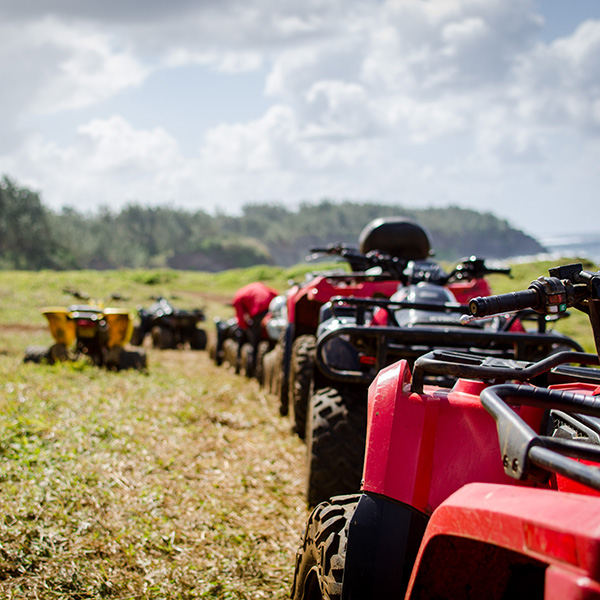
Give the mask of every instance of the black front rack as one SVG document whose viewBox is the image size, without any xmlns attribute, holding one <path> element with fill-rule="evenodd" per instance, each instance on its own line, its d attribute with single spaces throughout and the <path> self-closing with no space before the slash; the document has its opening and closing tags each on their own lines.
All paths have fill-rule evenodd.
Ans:
<svg viewBox="0 0 600 600">
<path fill-rule="evenodd" d="M 329 379 L 346 383 L 369 384 L 375 373 L 397 360 L 406 359 L 412 364 L 425 354 L 441 349 L 468 352 L 475 355 L 477 362 L 482 356 L 500 359 L 528 360 L 541 353 L 547 353 L 556 345 L 569 348 L 583 354 L 583 348 L 571 338 L 545 333 L 500 331 L 468 326 L 439 324 L 431 325 L 417 324 L 409 327 L 377 326 L 365 325 L 374 308 L 383 308 L 389 311 L 404 309 L 420 310 L 434 313 L 459 315 L 468 313 L 468 306 L 455 303 L 436 304 L 392 301 L 380 299 L 333 298 L 330 309 L 332 315 L 339 318 L 341 325 L 320 335 L 316 347 L 316 363 L 320 371 Z M 350 342 L 356 351 L 374 357 L 373 370 L 352 370 L 329 364 L 324 354 L 328 343 L 337 338 L 341 338 Z M 429 372 L 444 376 L 455 377 L 454 368 L 455 361 L 448 361 L 448 367 L 436 368 L 437 363 L 445 361 L 444 354 Z M 342 317 L 352 317 L 353 323 L 344 326 Z M 422 387 L 421 374 L 416 372 L 415 377 Z"/>
<path fill-rule="evenodd" d="M 436 350 L 419 357 L 416 361 L 414 367 L 411 388 L 413 392 L 422 393 L 426 376 L 431 374 L 445 376 L 455 379 L 461 378 L 478 380 L 495 383 L 509 381 L 532 381 L 551 372 L 563 377 L 571 372 L 580 380 L 581 375 L 585 372 L 589 381 L 594 383 L 600 376 L 600 371 L 569 366 L 572 364 L 596 366 L 600 364 L 598 355 L 581 352 L 564 351 L 553 354 L 537 362 L 531 362 L 486 356 L 480 354 L 455 352 L 443 350 Z"/>
</svg>

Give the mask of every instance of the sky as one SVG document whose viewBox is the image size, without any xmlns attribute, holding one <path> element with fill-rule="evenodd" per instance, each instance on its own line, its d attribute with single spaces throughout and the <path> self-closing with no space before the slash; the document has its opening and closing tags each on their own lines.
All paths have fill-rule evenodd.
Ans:
<svg viewBox="0 0 600 600">
<path fill-rule="evenodd" d="M 600 175 L 600 0 L 237 0 L 27 0 L 0 0 L 0 174 L 39 192 L 44 204 L 56 210 L 66 206 L 85 212 L 106 208 L 117 211 L 131 203 L 235 214 L 251 203 L 283 204 L 293 210 L 303 202 L 340 201 L 389 203 L 391 214 L 400 214 L 396 207 L 419 208 L 458 206 L 492 213 L 534 236 L 598 231 Z"/>
</svg>

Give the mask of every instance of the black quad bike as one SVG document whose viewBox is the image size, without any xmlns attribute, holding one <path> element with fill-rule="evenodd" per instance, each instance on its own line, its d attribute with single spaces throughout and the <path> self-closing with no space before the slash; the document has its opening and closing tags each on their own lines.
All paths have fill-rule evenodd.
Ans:
<svg viewBox="0 0 600 600">
<path fill-rule="evenodd" d="M 215 318 L 215 323 L 216 331 L 215 340 L 210 343 L 209 350 L 210 357 L 218 367 L 224 363 L 234 368 L 236 373 L 240 373 L 241 366 L 240 353 L 240 348 L 246 341 L 246 337 L 244 332 L 239 326 L 236 318 L 225 319 Z"/>
<path fill-rule="evenodd" d="M 555 316 L 571 307 L 589 314 L 597 353 L 564 351 L 533 361 L 439 349 L 417 358 L 412 367 L 405 358 L 381 370 L 369 388 L 367 444 L 360 493 L 334 497 L 318 505 L 311 514 L 297 555 L 292 600 L 360 600 L 380 598 L 431 599 L 466 599 L 475 598 L 568 600 L 600 598 L 600 298 L 600 272 L 585 271 L 580 263 L 552 268 L 548 276 L 533 281 L 527 290 L 496 296 L 474 298 L 469 304 L 470 316 L 488 319 L 508 312 L 532 309 L 542 315 Z"/>
<path fill-rule="evenodd" d="M 156 297 L 154 302 L 149 309 L 138 308 L 139 322 L 134 329 L 131 341 L 132 345 L 141 346 L 147 335 L 151 337 L 153 347 L 161 349 L 172 349 L 184 347 L 187 342 L 192 350 L 205 350 L 207 342 L 207 336 L 205 331 L 197 326 L 205 320 L 205 314 L 203 309 L 184 310 L 175 308 L 165 297 Z"/>
</svg>

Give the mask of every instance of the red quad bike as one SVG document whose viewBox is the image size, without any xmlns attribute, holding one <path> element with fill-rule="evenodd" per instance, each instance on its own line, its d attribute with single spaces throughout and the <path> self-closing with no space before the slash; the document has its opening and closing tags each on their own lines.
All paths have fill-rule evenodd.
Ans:
<svg viewBox="0 0 600 600">
<path fill-rule="evenodd" d="M 224 362 L 235 368 L 236 373 L 249 377 L 255 377 L 261 385 L 267 385 L 267 379 L 272 378 L 274 353 L 270 352 L 276 345 L 287 322 L 285 315 L 286 297 L 281 295 L 275 297 L 270 304 L 268 312 L 261 321 L 261 338 L 256 347 L 256 355 L 250 339 L 244 330 L 239 327 L 236 317 L 226 320 L 215 318 L 216 330 L 216 339 L 209 347 L 209 355 L 218 366 Z M 269 353 L 269 361 L 265 361 L 266 354 Z M 271 384 L 269 380 L 268 384 L 269 388 Z"/>
<path fill-rule="evenodd" d="M 278 356 L 276 352 L 272 352 L 276 347 L 287 325 L 287 297 L 283 294 L 275 297 L 270 303 L 268 312 L 265 316 L 262 322 L 263 326 L 263 337 L 257 345 L 253 375 L 258 381 L 260 385 L 265 387 L 271 392 L 278 395 L 280 392 L 276 386 L 281 382 L 275 378 L 275 374 Z"/>
<path fill-rule="evenodd" d="M 535 280 L 526 291 L 471 300 L 471 315 L 480 317 L 528 308 L 551 315 L 573 307 L 589 314 L 597 354 L 561 352 L 534 363 L 436 350 L 417 359 L 412 370 L 405 359 L 382 370 L 370 387 L 367 444 L 361 494 L 335 497 L 317 506 L 309 518 L 303 542 L 298 552 L 292 594 L 293 600 L 407 598 L 540 598 L 556 600 L 600 598 L 600 372 L 598 368 L 600 351 L 600 272 L 583 271 L 582 265 L 568 265 L 550 269 L 550 276 Z M 426 384 L 429 374 L 455 377 L 452 387 Z"/>
<path fill-rule="evenodd" d="M 410 263 L 406 270 L 409 281 L 388 300 L 349 298 L 336 298 L 322 307 L 317 337 L 312 391 L 309 398 L 306 427 L 307 461 L 306 495 L 310 507 L 332 496 L 354 492 L 360 488 L 366 439 L 368 387 L 381 369 L 404 358 L 411 369 L 417 357 L 433 350 L 449 349 L 506 359 L 535 360 L 564 349 L 583 351 L 581 346 L 567 337 L 546 329 L 547 319 L 531 311 L 476 321 L 465 327 L 459 321 L 469 310 L 468 304 L 456 302 L 456 295 L 465 303 L 483 290 L 490 294 L 486 275 L 492 273 L 510 274 L 508 270 L 488 268 L 483 260 L 472 257 L 463 261 L 448 274 L 434 262 Z M 527 331 L 523 324 L 530 315 L 539 316 L 536 333 Z M 429 383 L 448 384 L 450 380 L 439 375 L 427 377 Z M 387 318 L 382 322 L 381 313 Z"/>
<path fill-rule="evenodd" d="M 314 365 L 314 353 L 320 308 L 334 296 L 375 297 L 389 298 L 404 280 L 404 270 L 409 260 L 423 260 L 431 254 L 431 247 L 428 234 L 423 227 L 408 219 L 400 217 L 391 217 L 374 220 L 365 227 L 359 236 L 359 250 L 341 245 L 313 249 L 313 253 L 335 255 L 348 262 L 352 273 L 328 273 L 318 274 L 303 284 L 294 286 L 287 292 L 287 310 L 288 324 L 279 342 L 273 351 L 276 355 L 275 387 L 279 392 L 281 414 L 286 415 L 292 405 L 294 431 L 303 439 L 305 434 L 308 400 Z"/>
</svg>

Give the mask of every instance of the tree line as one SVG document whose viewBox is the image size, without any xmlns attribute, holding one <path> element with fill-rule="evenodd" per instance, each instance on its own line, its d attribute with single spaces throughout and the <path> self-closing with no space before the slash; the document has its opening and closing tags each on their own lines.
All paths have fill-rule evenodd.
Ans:
<svg viewBox="0 0 600 600">
<path fill-rule="evenodd" d="M 18 185 L 6 175 L 0 181 L 0 268 L 29 270 L 50 269 L 174 268 L 212 271 L 263 264 L 290 266 L 304 260 L 311 246 L 321 246 L 331 243 L 346 243 L 356 246 L 361 229 L 374 218 L 393 215 L 413 218 L 428 229 L 437 259 L 454 260 L 473 254 L 488 258 L 504 258 L 518 254 L 533 254 L 544 250 L 536 240 L 493 215 L 457 207 L 417 209 L 373 203 L 321 201 L 317 203 L 305 203 L 293 210 L 274 204 L 247 204 L 239 216 L 211 215 L 204 211 L 188 211 L 164 207 L 148 207 L 131 203 L 118 212 L 103 208 L 92 214 L 85 214 L 69 207 L 55 212 L 44 205 L 37 192 Z"/>
</svg>

